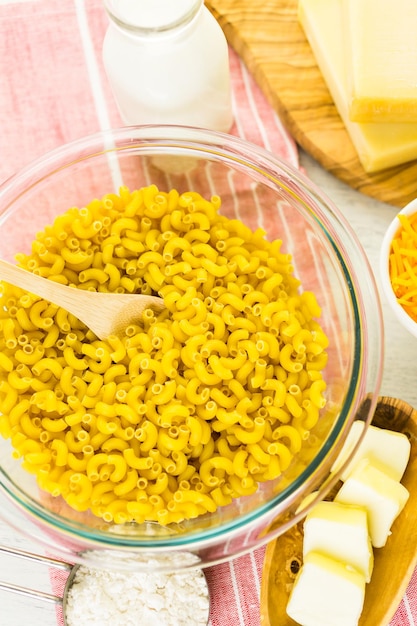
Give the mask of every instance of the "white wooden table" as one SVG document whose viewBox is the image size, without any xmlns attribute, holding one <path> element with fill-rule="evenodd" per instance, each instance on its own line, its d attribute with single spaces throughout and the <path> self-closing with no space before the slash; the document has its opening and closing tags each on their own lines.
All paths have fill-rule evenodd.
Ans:
<svg viewBox="0 0 417 626">
<path fill-rule="evenodd" d="M 301 163 L 309 177 L 324 190 L 346 217 L 356 232 L 375 271 L 376 279 L 379 284 L 378 265 L 379 250 L 384 231 L 398 210 L 393 207 L 364 196 L 340 182 L 322 168 L 306 154 L 301 153 Z M 398 397 L 417 407 L 417 341 L 397 324 L 392 313 L 386 306 L 382 296 L 384 308 L 385 336 L 385 368 L 382 386 L 380 391 L 382 395 Z M 55 609 L 53 604 L 33 600 L 0 590 L 0 626 L 56 626 Z M 45 567 L 0 556 L 0 578 L 51 593 L 48 571 Z M 0 521 L 0 543 L 33 551 L 39 551 L 39 547 L 24 536 L 10 528 Z"/>
</svg>

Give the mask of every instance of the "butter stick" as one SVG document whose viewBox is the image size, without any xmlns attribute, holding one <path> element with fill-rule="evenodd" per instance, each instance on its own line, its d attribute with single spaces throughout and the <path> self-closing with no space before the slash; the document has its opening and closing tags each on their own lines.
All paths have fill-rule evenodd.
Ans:
<svg viewBox="0 0 417 626">
<path fill-rule="evenodd" d="M 367 511 L 365 507 L 355 506 L 333 501 L 322 501 L 313 507 L 306 517 L 304 525 L 303 556 L 304 560 L 310 552 L 319 552 L 339 561 L 348 563 L 364 575 L 366 582 L 370 581 L 374 563 L 373 552 L 368 529 Z"/>
<path fill-rule="evenodd" d="M 295 621 L 302 626 L 357 626 L 363 606 L 365 591 L 365 577 L 348 564 L 337 561 L 319 553 L 312 552 L 307 555 L 294 583 L 287 606 L 287 614 Z"/>
<path fill-rule="evenodd" d="M 409 497 L 409 492 L 402 484 L 374 466 L 369 459 L 363 458 L 355 467 L 336 495 L 335 500 L 337 502 L 365 507 L 368 513 L 369 532 L 373 546 L 379 548 L 384 546 L 391 532 L 392 524 L 403 509 Z"/>
<path fill-rule="evenodd" d="M 363 437 L 365 423 L 358 419 L 352 426 L 347 436 L 342 449 L 332 468 L 332 472 L 336 471 L 347 461 L 362 435 L 363 438 L 353 457 L 341 475 L 341 479 L 345 481 L 358 462 L 365 457 L 371 460 L 374 466 L 385 472 L 395 480 L 400 481 L 403 476 L 409 460 L 411 449 L 410 441 L 405 434 L 371 425 L 367 429 Z"/>
</svg>

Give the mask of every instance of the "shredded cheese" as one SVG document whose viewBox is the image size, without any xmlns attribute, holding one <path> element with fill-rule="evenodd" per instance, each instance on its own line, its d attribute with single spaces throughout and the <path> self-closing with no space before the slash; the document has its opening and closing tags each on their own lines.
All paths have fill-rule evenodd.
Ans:
<svg viewBox="0 0 417 626">
<path fill-rule="evenodd" d="M 398 302 L 413 320 L 417 322 L 417 213 L 411 216 L 400 214 L 397 216 L 400 223 L 400 227 L 395 236 L 392 242 L 389 260 L 389 271 L 392 287 Z"/>
</svg>

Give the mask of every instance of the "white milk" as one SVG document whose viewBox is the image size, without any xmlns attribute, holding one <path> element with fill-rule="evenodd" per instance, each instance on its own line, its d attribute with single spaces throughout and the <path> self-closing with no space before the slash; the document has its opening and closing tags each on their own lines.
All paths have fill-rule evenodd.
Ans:
<svg viewBox="0 0 417 626">
<path fill-rule="evenodd" d="M 230 130 L 232 124 L 231 93 L 227 42 L 220 26 L 201 0 L 103 0 L 111 21 L 103 45 L 103 61 L 113 93 L 124 123 L 128 125 L 157 124 L 175 124 L 195 126 L 226 132 Z"/>
</svg>

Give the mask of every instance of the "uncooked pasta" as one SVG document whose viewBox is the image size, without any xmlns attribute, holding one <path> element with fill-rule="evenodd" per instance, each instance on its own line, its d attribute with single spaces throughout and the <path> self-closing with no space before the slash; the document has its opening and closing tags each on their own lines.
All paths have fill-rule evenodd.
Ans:
<svg viewBox="0 0 417 626">
<path fill-rule="evenodd" d="M 161 191 L 154 185 L 131 191 L 124 187 L 81 208 L 72 208 L 38 233 L 30 254 L 16 254 L 17 262 L 27 270 L 78 289 L 161 295 L 166 309 L 157 313 L 150 308 L 120 335 L 101 340 L 66 310 L 10 285 L 1 284 L 0 341 L 0 433 L 12 443 L 14 456 L 36 477 L 40 487 L 80 511 L 89 510 L 109 523 L 156 521 L 164 525 L 209 513 L 241 496 L 253 494 L 261 482 L 278 478 L 290 465 L 317 422 L 325 402 L 324 370 L 327 360 L 327 338 L 318 321 L 321 311 L 313 292 L 304 290 L 293 273 L 291 256 L 281 250 L 282 240 L 268 241 L 263 230 L 252 231 L 240 221 L 220 215 L 220 197 L 204 198 L 195 192 Z"/>
</svg>

